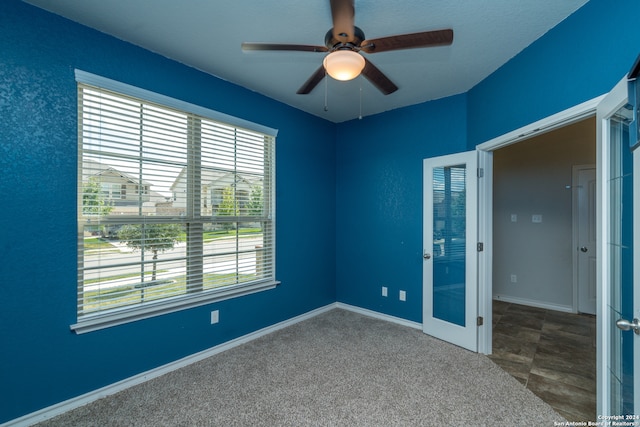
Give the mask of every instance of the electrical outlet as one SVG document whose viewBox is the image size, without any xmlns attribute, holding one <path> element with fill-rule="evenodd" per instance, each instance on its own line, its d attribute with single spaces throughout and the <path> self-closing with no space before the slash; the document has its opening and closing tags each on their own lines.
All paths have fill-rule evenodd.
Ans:
<svg viewBox="0 0 640 427">
<path fill-rule="evenodd" d="M 388 288 L 385 286 L 383 286 L 382 289 L 382 295 L 383 297 L 387 297 L 388 295 Z"/>
<path fill-rule="evenodd" d="M 511 214 L 511 222 L 517 222 L 517 214 Z"/>
<path fill-rule="evenodd" d="M 406 291 L 402 290 L 400 290 L 399 293 L 399 297 L 400 301 L 406 301 Z"/>
<path fill-rule="evenodd" d="M 211 311 L 211 324 L 215 324 L 219 322 L 219 310 L 213 310 L 215 311 Z"/>
<path fill-rule="evenodd" d="M 542 223 L 542 215 L 540 214 L 533 214 L 532 217 L 532 223 Z"/>
<path fill-rule="evenodd" d="M 517 283 L 517 275 L 513 274 L 512 273 L 510 277 L 511 283 Z"/>
</svg>

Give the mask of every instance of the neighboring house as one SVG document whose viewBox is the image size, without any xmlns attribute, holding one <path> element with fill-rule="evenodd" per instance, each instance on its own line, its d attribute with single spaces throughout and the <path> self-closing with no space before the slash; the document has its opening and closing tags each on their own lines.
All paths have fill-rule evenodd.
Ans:
<svg viewBox="0 0 640 427">
<path fill-rule="evenodd" d="M 249 201 L 252 190 L 255 186 L 262 186 L 262 177 L 257 178 L 252 180 L 237 173 L 223 171 L 203 170 L 200 177 L 202 189 L 201 211 L 201 215 L 206 216 L 215 215 L 222 202 L 225 189 L 232 188 L 235 190 L 233 193 L 241 211 L 246 206 Z M 170 188 L 172 193 L 173 209 L 182 214 L 186 214 L 186 203 L 187 181 L 186 171 L 184 168 L 178 176 Z"/>
<path fill-rule="evenodd" d="M 111 166 L 96 161 L 86 160 L 82 178 L 83 185 L 93 178 L 100 184 L 102 200 L 108 205 L 113 207 L 108 216 L 137 214 L 140 208 L 144 215 L 156 215 L 159 207 L 166 209 L 169 202 L 166 197 L 159 193 L 151 190 L 151 183 L 138 179 Z"/>
</svg>

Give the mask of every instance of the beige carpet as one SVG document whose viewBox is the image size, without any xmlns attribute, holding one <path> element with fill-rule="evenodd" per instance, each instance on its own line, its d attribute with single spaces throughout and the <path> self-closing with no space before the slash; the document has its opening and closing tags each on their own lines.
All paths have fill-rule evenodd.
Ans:
<svg viewBox="0 0 640 427">
<path fill-rule="evenodd" d="M 61 415 L 38 425 L 45 426 L 248 426 L 518 426 L 522 425 L 553 426 L 555 421 L 565 421 L 553 409 L 487 358 L 430 337 L 417 330 L 343 310 L 335 309 L 173 372 Z"/>
</svg>

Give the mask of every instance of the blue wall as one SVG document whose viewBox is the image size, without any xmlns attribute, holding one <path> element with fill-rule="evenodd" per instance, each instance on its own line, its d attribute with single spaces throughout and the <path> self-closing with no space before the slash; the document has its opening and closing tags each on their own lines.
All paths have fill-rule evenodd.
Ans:
<svg viewBox="0 0 640 427">
<path fill-rule="evenodd" d="M 609 92 L 621 78 L 627 74 L 640 50 L 640 2 L 633 0 L 623 0 L 612 2 L 604 0 L 590 0 L 589 2 L 468 92 L 468 148 L 473 149 L 479 144 L 518 128 Z"/>
<path fill-rule="evenodd" d="M 0 423 L 129 377 L 335 301 L 335 125 L 259 95 L 15 0 L 0 1 L 0 187 L 4 202 L 0 215 Z M 82 335 L 74 335 L 68 327 L 76 321 L 76 207 L 77 127 L 75 68 L 133 85 L 279 129 L 276 145 L 277 177 L 277 277 L 282 283 L 277 289 Z M 209 314 L 212 309 L 220 309 L 220 324 L 210 325 Z"/>
<path fill-rule="evenodd" d="M 466 139 L 466 94 L 396 110 L 340 124 L 338 128 L 336 168 L 337 173 L 336 204 L 337 229 L 336 276 L 338 301 L 422 323 L 422 283 L 423 159 L 430 157 L 465 151 Z M 408 292 L 405 303 L 398 299 L 399 290 Z M 388 286 L 389 297 L 381 297 L 381 286 Z"/>
</svg>

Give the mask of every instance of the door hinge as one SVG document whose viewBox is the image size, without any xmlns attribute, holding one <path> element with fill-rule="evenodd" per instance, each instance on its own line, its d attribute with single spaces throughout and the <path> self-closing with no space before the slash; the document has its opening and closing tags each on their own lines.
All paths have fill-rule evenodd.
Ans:
<svg viewBox="0 0 640 427">
<path fill-rule="evenodd" d="M 482 168 L 477 168 L 477 176 L 478 178 L 482 178 L 484 175 L 484 169 Z"/>
<path fill-rule="evenodd" d="M 477 245 L 477 250 L 478 252 L 482 252 L 484 249 L 483 243 L 482 242 L 478 242 Z"/>
<path fill-rule="evenodd" d="M 477 318 L 477 326 L 482 326 L 484 324 L 484 320 L 483 317 L 479 316 Z"/>
</svg>

